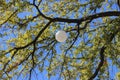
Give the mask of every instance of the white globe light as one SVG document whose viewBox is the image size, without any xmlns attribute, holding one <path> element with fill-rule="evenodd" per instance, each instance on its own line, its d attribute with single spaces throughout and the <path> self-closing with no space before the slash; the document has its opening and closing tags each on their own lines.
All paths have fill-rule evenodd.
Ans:
<svg viewBox="0 0 120 80">
<path fill-rule="evenodd" d="M 67 35 L 65 31 L 61 30 L 57 32 L 55 36 L 55 39 L 59 42 L 63 42 L 67 39 Z"/>
</svg>

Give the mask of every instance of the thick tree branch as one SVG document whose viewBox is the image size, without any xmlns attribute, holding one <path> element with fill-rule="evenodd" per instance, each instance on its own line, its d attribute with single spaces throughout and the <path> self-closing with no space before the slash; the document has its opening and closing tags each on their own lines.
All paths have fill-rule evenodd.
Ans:
<svg viewBox="0 0 120 80">
<path fill-rule="evenodd" d="M 97 68 L 94 73 L 88 80 L 93 80 L 98 74 L 98 73 L 103 65 L 104 61 L 104 52 L 106 48 L 105 46 L 107 43 L 101 48 L 100 53 L 100 62 Z M 119 32 L 120 28 L 117 29 L 119 30 L 116 30 L 113 34 L 112 32 L 109 36 L 109 38 L 107 42 L 111 42 L 118 32 Z"/>
<path fill-rule="evenodd" d="M 80 23 L 84 21 L 91 20 L 103 17 L 112 16 L 120 16 L 120 12 L 116 11 L 109 11 L 107 12 L 103 12 L 95 14 L 89 16 L 83 17 L 79 19 L 73 19 L 59 18 L 53 18 L 53 21 L 56 22 L 61 22 L 74 23 Z"/>
<path fill-rule="evenodd" d="M 39 13 L 42 17 L 48 20 L 51 20 L 53 22 L 61 22 L 74 23 L 79 23 L 79 24 L 84 21 L 91 20 L 103 17 L 112 16 L 120 16 L 120 11 L 111 11 L 98 13 L 84 17 L 83 17 L 79 19 L 72 19 L 62 18 L 58 18 L 60 17 L 54 18 L 48 17 L 42 13 L 37 5 L 33 4 L 32 3 L 33 7 L 34 5 L 35 7 Z"/>
<path fill-rule="evenodd" d="M 105 47 L 103 46 L 100 51 L 100 62 L 95 72 L 94 73 L 88 80 L 93 80 L 97 75 L 99 71 L 103 65 L 104 61 L 104 55 Z"/>
</svg>

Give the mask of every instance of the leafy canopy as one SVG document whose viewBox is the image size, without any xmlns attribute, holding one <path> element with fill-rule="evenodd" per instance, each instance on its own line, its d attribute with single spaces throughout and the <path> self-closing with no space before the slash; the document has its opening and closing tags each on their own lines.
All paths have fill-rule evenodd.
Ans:
<svg viewBox="0 0 120 80">
<path fill-rule="evenodd" d="M 114 79 L 111 76 L 112 71 L 109 70 L 110 66 L 116 66 L 116 69 L 120 69 L 120 31 L 120 12 L 115 1 L 111 0 L 0 0 L 0 31 L 1 29 L 0 35 L 0 39 L 1 43 L 0 48 L 0 80 L 18 79 L 17 80 L 21 78 L 32 79 L 32 74 L 45 72 L 47 74 L 43 74 L 49 78 L 53 76 L 57 79 L 74 80 L 86 80 L 99 79 L 103 80 L 108 79 Z M 68 38 L 65 43 L 60 43 L 55 40 L 55 33 L 59 30 L 64 30 L 68 33 Z M 114 78 L 119 79 L 120 72 L 114 74 Z"/>
</svg>

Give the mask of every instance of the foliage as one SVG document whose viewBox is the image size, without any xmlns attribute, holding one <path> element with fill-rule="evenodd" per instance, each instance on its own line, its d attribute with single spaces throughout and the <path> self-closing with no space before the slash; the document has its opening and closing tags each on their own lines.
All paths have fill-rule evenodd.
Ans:
<svg viewBox="0 0 120 80">
<path fill-rule="evenodd" d="M 0 0 L 0 30 L 3 30 L 0 34 L 0 41 L 4 41 L 2 40 L 5 39 L 5 45 L 7 48 L 0 46 L 0 80 L 18 79 L 22 76 L 23 78 L 27 76 L 27 79 L 31 79 L 33 73 L 39 71 L 40 73 L 46 71 L 48 78 L 55 76 L 56 78 L 68 80 L 76 80 L 78 79 L 83 80 L 87 80 L 99 79 L 104 80 L 111 79 L 111 72 L 109 69 L 111 65 L 117 66 L 118 69 L 120 69 L 120 31 L 120 11 L 117 10 L 117 4 L 112 0 L 56 0 Z M 68 33 L 68 38 L 65 43 L 60 43 L 56 41 L 54 36 L 56 32 L 61 29 L 64 30 Z M 119 78 L 119 72 L 116 76 Z"/>
</svg>

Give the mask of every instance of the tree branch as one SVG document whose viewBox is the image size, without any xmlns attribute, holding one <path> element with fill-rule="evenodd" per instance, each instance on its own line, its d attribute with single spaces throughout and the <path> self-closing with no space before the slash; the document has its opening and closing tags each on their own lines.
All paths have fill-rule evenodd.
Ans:
<svg viewBox="0 0 120 80">
<path fill-rule="evenodd" d="M 104 52 L 106 48 L 105 46 L 107 43 L 101 48 L 100 53 L 100 62 L 97 68 L 94 73 L 88 80 L 93 80 L 98 74 L 98 73 L 103 65 L 104 61 Z M 119 32 L 120 28 L 117 29 L 119 30 L 117 30 L 113 33 L 111 33 L 109 38 L 107 42 L 111 42 L 114 37 L 115 37 L 118 32 Z"/>
<path fill-rule="evenodd" d="M 61 22 L 74 23 L 80 23 L 84 21 L 91 20 L 103 17 L 112 16 L 120 16 L 120 12 L 116 11 L 109 11 L 107 12 L 103 12 L 95 14 L 89 16 L 83 17 L 79 19 L 73 19 L 59 18 L 53 18 L 53 21 L 56 22 Z"/>
<path fill-rule="evenodd" d="M 83 17 L 79 19 L 71 19 L 56 17 L 58 18 L 52 18 L 47 16 L 42 13 L 37 5 L 33 4 L 32 4 L 37 10 L 42 17 L 48 20 L 51 20 L 53 22 L 61 22 L 74 23 L 79 23 L 79 24 L 84 21 L 91 20 L 103 17 L 112 16 L 120 16 L 120 11 L 111 11 L 98 13 L 84 17 Z"/>
<path fill-rule="evenodd" d="M 100 62 L 98 66 L 98 67 L 94 73 L 88 80 L 93 80 L 97 75 L 99 71 L 103 65 L 104 61 L 104 55 L 105 47 L 103 46 L 100 51 Z"/>
<path fill-rule="evenodd" d="M 8 19 L 4 21 L 4 22 L 0 24 L 0 28 L 1 26 L 1 25 L 5 24 L 13 15 L 17 13 L 18 10 L 17 10 L 11 14 L 8 18 Z"/>
</svg>

